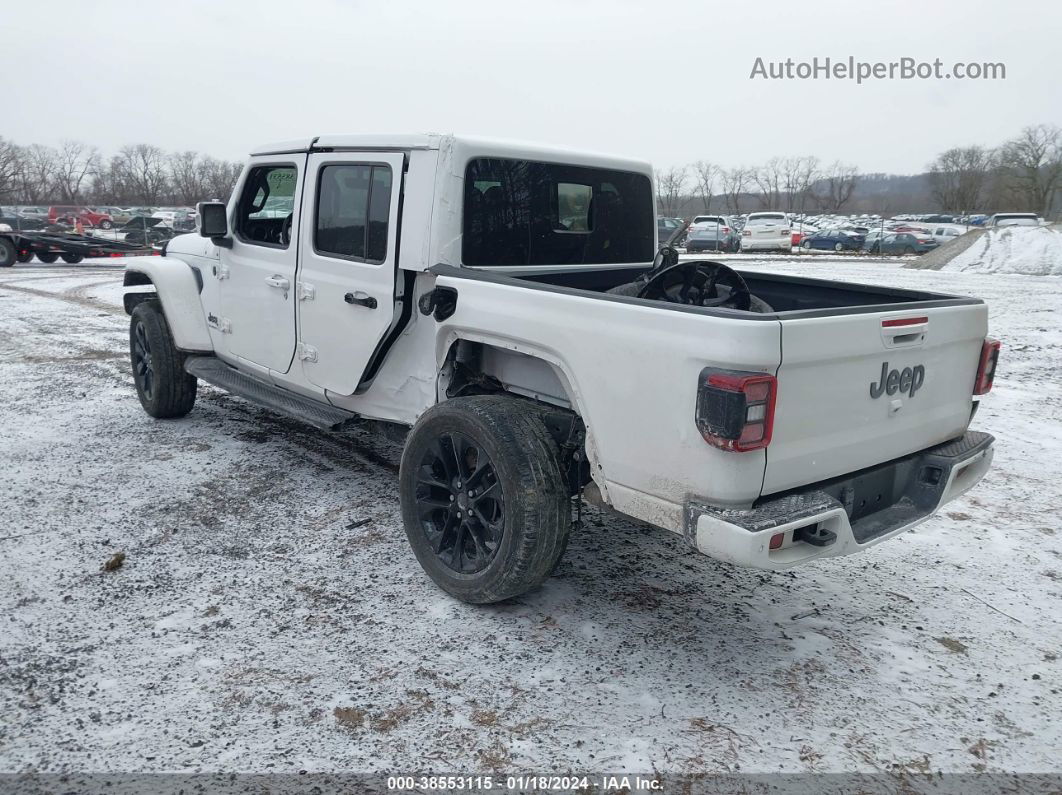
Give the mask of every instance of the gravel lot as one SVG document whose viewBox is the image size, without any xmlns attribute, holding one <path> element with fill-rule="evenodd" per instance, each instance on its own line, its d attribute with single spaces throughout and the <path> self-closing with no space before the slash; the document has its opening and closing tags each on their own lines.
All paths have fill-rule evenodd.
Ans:
<svg viewBox="0 0 1062 795">
<path fill-rule="evenodd" d="M 981 486 L 915 531 L 857 557 L 830 560 L 784 574 L 735 569 L 691 552 L 675 535 L 595 511 L 547 586 L 510 604 L 479 609 L 454 602 L 428 582 L 406 546 L 395 495 L 398 449 L 367 435 L 334 436 L 307 429 L 201 384 L 196 409 L 182 421 L 153 421 L 141 411 L 130 382 L 120 266 L 19 266 L 0 274 L 0 607 L 0 772 L 133 771 L 745 771 L 1059 771 L 1062 736 L 1062 519 L 1062 279 L 902 270 L 898 264 L 824 257 L 739 259 L 742 266 L 970 294 L 990 300 L 992 333 L 1004 341 L 1000 374 L 974 425 L 999 437 L 995 466 Z M 111 572 L 101 568 L 120 551 L 125 563 Z"/>
</svg>

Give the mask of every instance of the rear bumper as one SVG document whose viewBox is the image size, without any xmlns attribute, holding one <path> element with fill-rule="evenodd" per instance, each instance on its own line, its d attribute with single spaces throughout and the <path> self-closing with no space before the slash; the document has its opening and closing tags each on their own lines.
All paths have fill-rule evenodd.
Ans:
<svg viewBox="0 0 1062 795">
<path fill-rule="evenodd" d="M 722 250 L 730 248 L 731 244 L 723 238 L 718 241 L 714 239 L 688 239 L 686 245 L 687 251 L 702 250 L 700 251 L 718 250 Z"/>
<path fill-rule="evenodd" d="M 788 237 L 784 238 L 759 240 L 751 238 L 742 238 L 741 243 L 741 248 L 746 251 L 761 250 L 780 250 L 791 251 L 792 247 L 791 238 Z"/>
<path fill-rule="evenodd" d="M 989 469 L 994 451 L 994 436 L 970 430 L 963 437 L 882 465 L 779 496 L 765 497 L 749 510 L 724 509 L 690 503 L 686 508 L 685 530 L 689 541 L 699 552 L 737 565 L 767 569 L 783 569 L 821 558 L 852 554 L 905 532 L 978 483 Z M 771 550 L 771 539 L 781 534 L 781 545 Z"/>
</svg>

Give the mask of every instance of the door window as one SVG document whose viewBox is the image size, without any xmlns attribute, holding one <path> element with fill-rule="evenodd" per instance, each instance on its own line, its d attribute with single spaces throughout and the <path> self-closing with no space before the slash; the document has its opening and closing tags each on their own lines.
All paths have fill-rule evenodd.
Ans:
<svg viewBox="0 0 1062 795">
<path fill-rule="evenodd" d="M 314 249 L 321 254 L 362 261 L 378 263 L 386 260 L 392 183 L 392 169 L 386 165 L 348 164 L 324 165 L 319 172 L 314 237 Z"/>
<path fill-rule="evenodd" d="M 292 165 L 270 165 L 251 168 L 243 188 L 237 208 L 235 230 L 242 241 L 251 244 L 286 249 L 290 241 L 298 170 Z"/>
</svg>

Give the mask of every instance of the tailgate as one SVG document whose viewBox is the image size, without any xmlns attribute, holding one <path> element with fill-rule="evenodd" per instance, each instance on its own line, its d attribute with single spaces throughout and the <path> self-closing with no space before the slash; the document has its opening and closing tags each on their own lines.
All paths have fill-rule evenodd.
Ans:
<svg viewBox="0 0 1062 795">
<path fill-rule="evenodd" d="M 905 308 L 827 316 L 782 319 L 782 360 L 779 371 L 773 438 L 768 448 L 763 494 L 770 494 L 860 470 L 960 436 L 970 421 L 974 383 L 982 344 L 987 332 L 987 306 L 959 300 L 953 305 L 922 307 L 915 303 Z"/>
</svg>

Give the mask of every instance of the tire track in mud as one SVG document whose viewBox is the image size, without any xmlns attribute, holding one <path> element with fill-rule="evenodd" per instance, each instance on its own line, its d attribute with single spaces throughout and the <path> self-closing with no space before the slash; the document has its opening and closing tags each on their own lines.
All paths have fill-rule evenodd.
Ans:
<svg viewBox="0 0 1062 795">
<path fill-rule="evenodd" d="M 60 293 L 26 287 L 0 281 L 0 290 L 12 291 L 66 302 L 115 315 L 125 315 L 124 307 L 118 307 L 113 304 L 81 294 L 78 292 L 109 283 L 109 280 L 73 288 Z"/>
<path fill-rule="evenodd" d="M 330 463 L 342 467 L 351 465 L 351 455 L 384 471 L 390 476 L 397 476 L 399 467 L 394 458 L 380 453 L 370 447 L 378 438 L 380 446 L 394 445 L 368 430 L 331 434 L 306 426 L 291 418 L 270 412 L 244 399 L 233 400 L 233 396 L 220 391 L 213 393 L 200 391 L 199 400 L 212 402 L 227 411 L 235 411 L 242 415 L 243 421 L 254 424 L 262 437 L 256 441 L 284 440 L 309 453 L 326 458 Z M 91 309 L 102 310 L 114 315 L 125 315 L 124 309 L 86 295 L 90 289 L 112 283 L 109 279 L 82 285 L 57 293 L 0 282 L 0 288 L 65 302 Z M 88 358 L 95 362 L 120 360 L 127 354 L 124 350 L 112 351 L 113 356 L 102 356 L 103 351 L 94 349 L 64 360 L 71 362 Z"/>
</svg>

